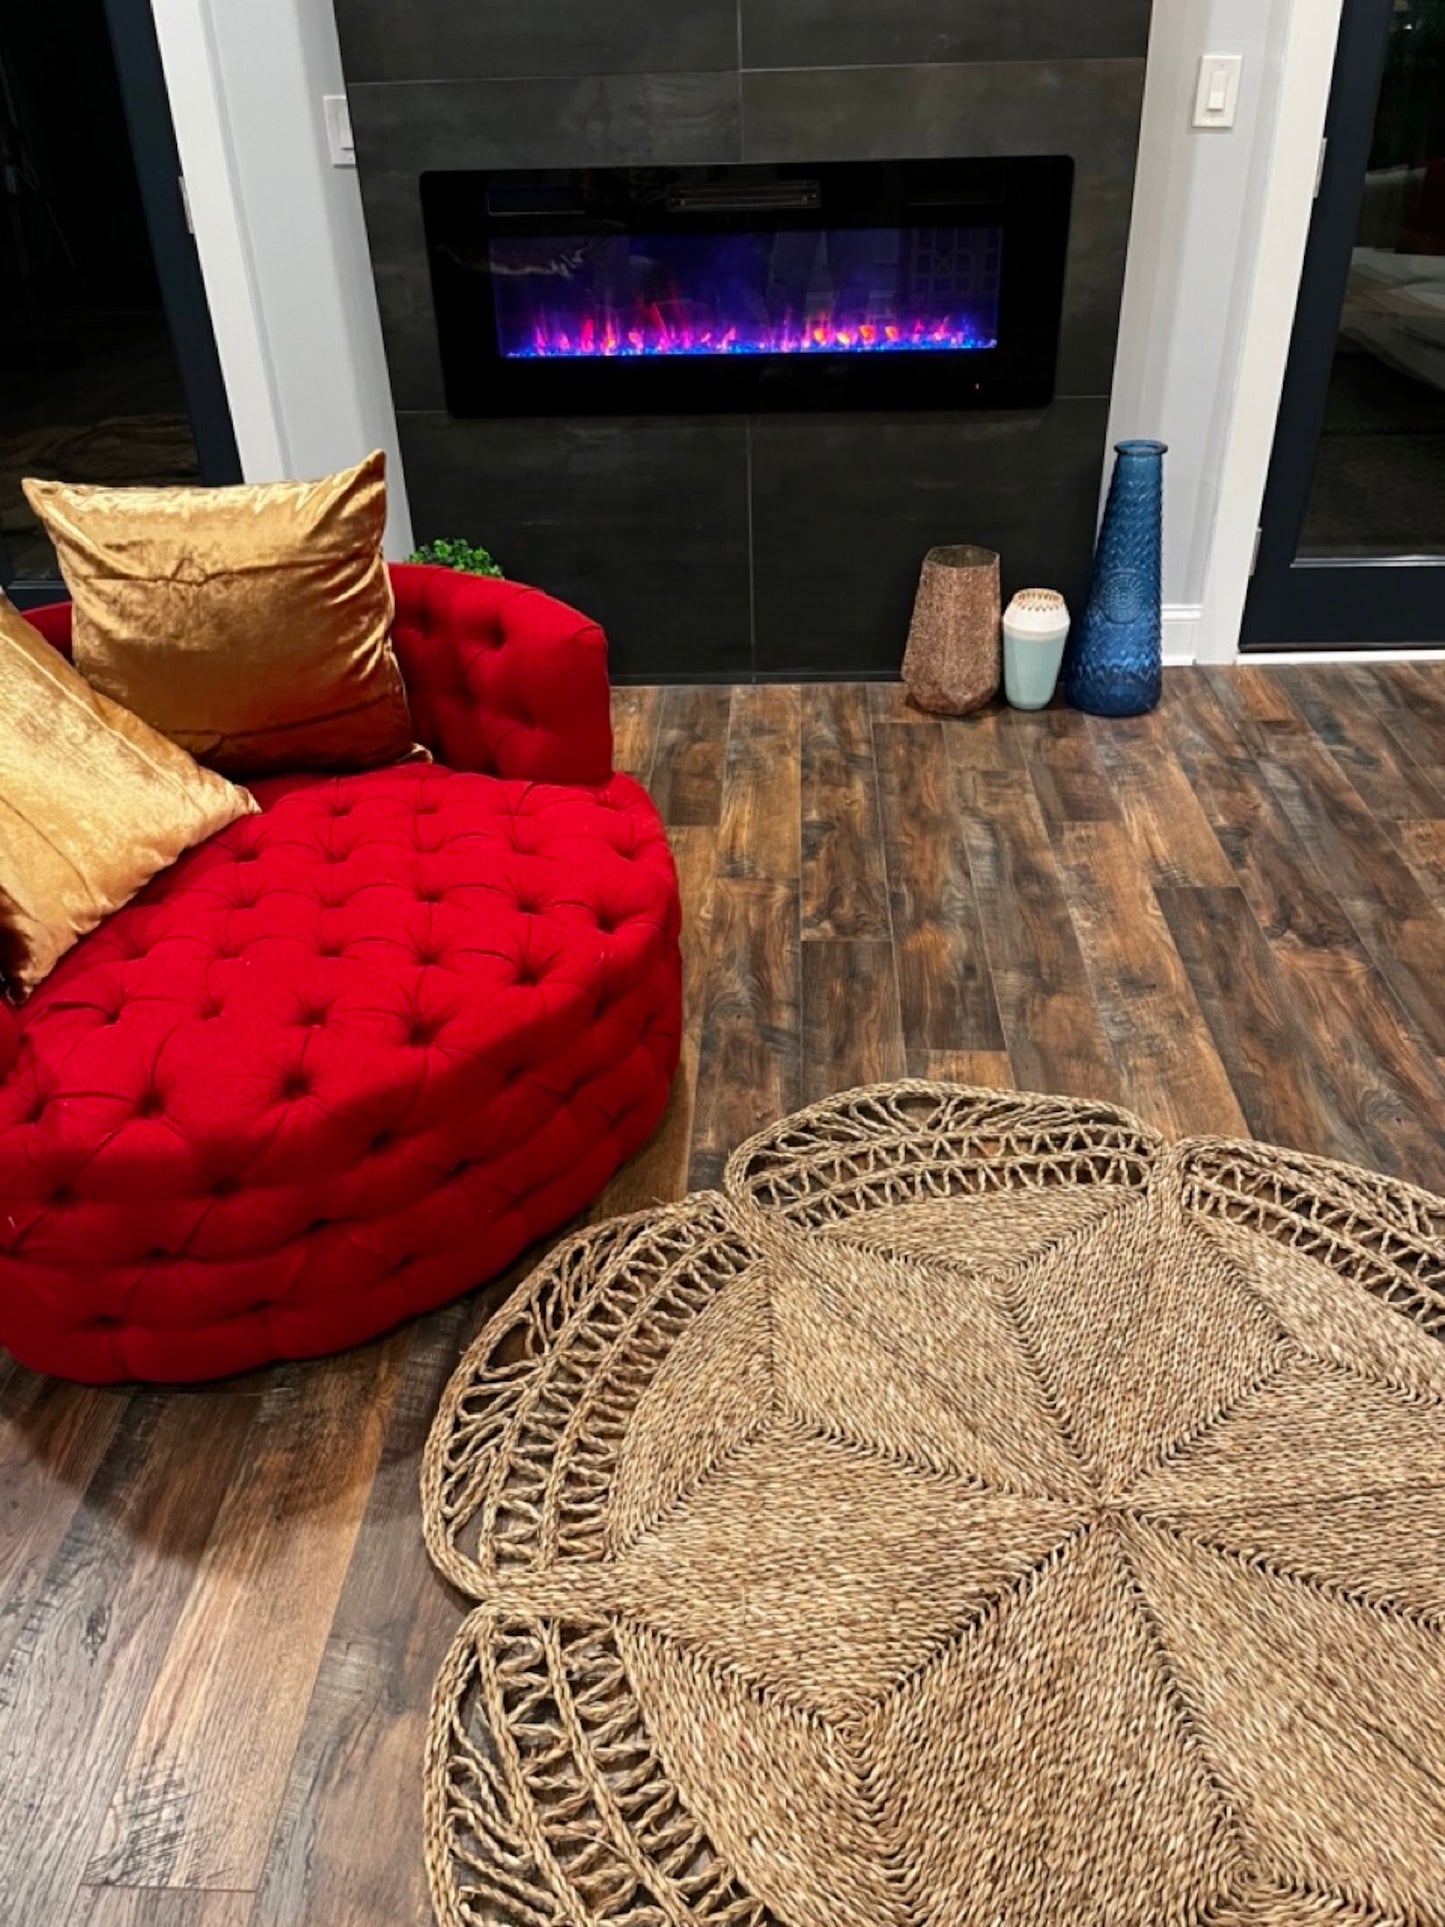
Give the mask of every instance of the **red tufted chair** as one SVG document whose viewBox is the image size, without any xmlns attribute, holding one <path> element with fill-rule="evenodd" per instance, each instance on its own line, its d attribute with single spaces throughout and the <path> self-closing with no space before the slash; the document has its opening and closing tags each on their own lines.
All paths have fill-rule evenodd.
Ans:
<svg viewBox="0 0 1445 1927">
<path fill-rule="evenodd" d="M 679 906 L 666 835 L 647 795 L 612 769 L 604 636 L 595 625 L 532 588 L 429 568 L 397 566 L 395 636 L 418 732 L 438 760 L 345 776 L 291 776 L 254 785 L 263 807 L 183 858 L 79 944 L 20 1009 L 0 1008 L 0 1342 L 29 1367 L 88 1381 L 202 1379 L 351 1345 L 476 1285 L 581 1208 L 657 1124 L 677 1060 L 680 1034 Z M 69 608 L 60 605 L 29 617 L 55 645 L 69 648 Z"/>
</svg>

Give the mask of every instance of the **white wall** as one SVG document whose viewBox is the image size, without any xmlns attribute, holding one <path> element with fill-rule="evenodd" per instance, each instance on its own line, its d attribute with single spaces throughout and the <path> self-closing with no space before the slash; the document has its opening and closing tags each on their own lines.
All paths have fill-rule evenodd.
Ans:
<svg viewBox="0 0 1445 1927">
<path fill-rule="evenodd" d="M 351 464 L 377 446 L 387 450 L 389 482 L 388 554 L 405 555 L 411 536 L 356 172 L 330 163 L 321 99 L 344 88 L 331 0 L 154 0 L 154 12 L 196 234 L 244 472 L 248 481 L 317 475 Z"/>
<path fill-rule="evenodd" d="M 1167 441 L 1164 601 L 1182 611 L 1197 610 L 1205 595 L 1227 432 L 1259 239 L 1291 0 L 1156 0 L 1110 436 L 1146 435 Z M 1241 52 L 1244 62 L 1237 123 L 1233 130 L 1195 130 L 1191 124 L 1200 54 Z"/>
</svg>

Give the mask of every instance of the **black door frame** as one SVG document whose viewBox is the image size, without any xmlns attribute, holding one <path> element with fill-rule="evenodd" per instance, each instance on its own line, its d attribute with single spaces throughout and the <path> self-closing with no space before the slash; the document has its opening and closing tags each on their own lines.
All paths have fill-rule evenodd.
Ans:
<svg viewBox="0 0 1445 1927">
<path fill-rule="evenodd" d="M 1241 648 L 1252 653 L 1312 646 L 1389 647 L 1445 641 L 1445 557 L 1349 558 L 1297 556 L 1328 399 L 1329 383 L 1360 214 L 1391 29 L 1393 0 L 1345 0 L 1327 117 L 1324 165 L 1307 245 L 1261 520 L 1259 546 L 1244 613 Z"/>
<path fill-rule="evenodd" d="M 230 410 L 196 246 L 190 226 L 178 150 L 150 0 L 103 0 L 137 180 L 152 248 L 165 317 L 180 375 L 204 484 L 238 483 L 242 475 Z M 12 584 L 6 591 L 17 606 L 30 607 L 65 597 L 61 582 L 29 580 Z"/>
</svg>

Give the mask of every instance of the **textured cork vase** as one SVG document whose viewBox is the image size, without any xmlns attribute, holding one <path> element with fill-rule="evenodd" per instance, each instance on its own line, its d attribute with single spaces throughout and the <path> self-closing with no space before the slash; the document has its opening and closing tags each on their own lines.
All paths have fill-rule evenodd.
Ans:
<svg viewBox="0 0 1445 1927">
<path fill-rule="evenodd" d="M 991 550 L 971 545 L 933 547 L 925 556 L 902 668 L 902 678 L 914 703 L 922 709 L 942 714 L 962 714 L 982 706 L 997 692 L 1001 673 L 999 556 Z"/>
</svg>

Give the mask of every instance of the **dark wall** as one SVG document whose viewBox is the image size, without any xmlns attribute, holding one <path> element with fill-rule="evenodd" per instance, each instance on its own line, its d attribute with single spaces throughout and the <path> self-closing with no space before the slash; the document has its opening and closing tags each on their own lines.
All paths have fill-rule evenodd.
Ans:
<svg viewBox="0 0 1445 1927">
<path fill-rule="evenodd" d="M 975 541 L 1001 550 L 1007 588 L 1044 582 L 1078 599 L 1086 579 L 1104 444 L 1130 208 L 1150 0 L 631 0 L 336 0 L 359 164 L 414 523 L 420 538 L 462 534 L 492 547 L 512 575 L 537 582 L 595 614 L 610 630 L 617 673 L 650 678 L 843 675 L 897 670 L 922 553 L 933 543 Z M 560 420 L 454 420 L 445 413 L 417 186 L 425 168 L 888 158 L 1068 152 L 1077 164 L 1057 397 L 1045 411 Z"/>
</svg>

